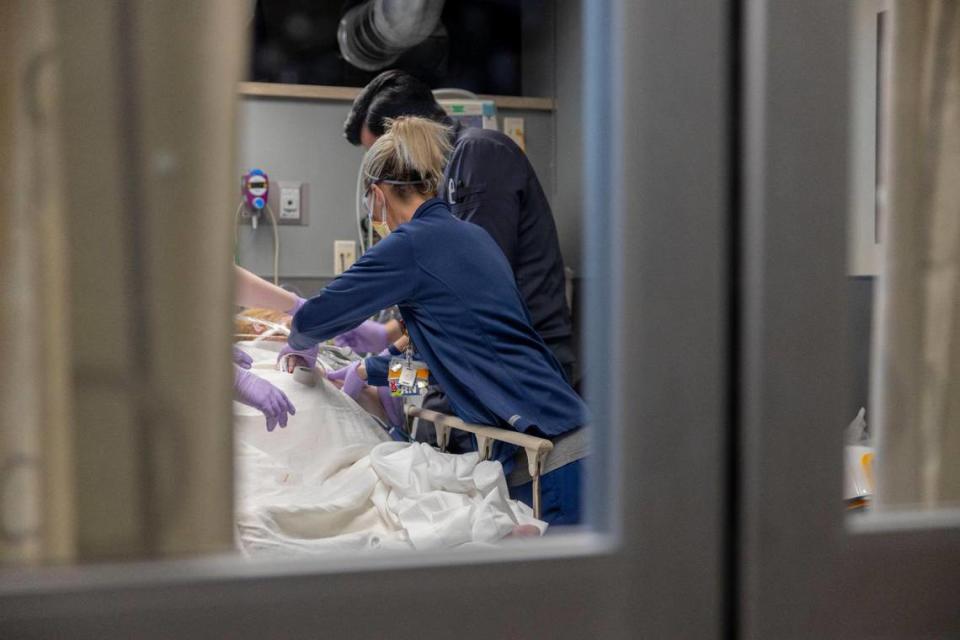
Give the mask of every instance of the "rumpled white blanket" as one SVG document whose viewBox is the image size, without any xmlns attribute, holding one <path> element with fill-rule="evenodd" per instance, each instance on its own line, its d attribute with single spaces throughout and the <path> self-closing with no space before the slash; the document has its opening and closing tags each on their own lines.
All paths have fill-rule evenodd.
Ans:
<svg viewBox="0 0 960 640">
<path fill-rule="evenodd" d="M 516 525 L 531 524 L 544 531 L 547 524 L 535 519 L 528 505 L 509 499 L 501 463 L 479 460 L 477 454 L 456 455 L 441 453 L 427 445 L 392 442 L 381 427 L 356 403 L 322 378 L 315 387 L 304 386 L 288 374 L 270 368 L 277 355 L 269 350 L 247 347 L 255 362 L 253 372 L 284 390 L 298 411 L 286 428 L 267 433 L 262 414 L 250 407 L 234 402 L 238 484 L 238 544 L 247 554 L 295 554 L 371 548 L 396 549 L 438 549 L 478 543 L 495 543 L 511 533 Z"/>
</svg>

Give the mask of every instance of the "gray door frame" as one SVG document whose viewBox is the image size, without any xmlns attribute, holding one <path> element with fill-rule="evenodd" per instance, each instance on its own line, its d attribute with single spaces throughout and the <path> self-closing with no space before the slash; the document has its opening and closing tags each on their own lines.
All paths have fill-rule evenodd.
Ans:
<svg viewBox="0 0 960 640">
<path fill-rule="evenodd" d="M 955 516 L 905 514 L 891 518 L 849 516 L 842 507 L 843 427 L 848 423 L 849 361 L 847 326 L 847 212 L 850 205 L 850 3 L 836 0 L 747 0 L 744 13 L 743 148 L 742 313 L 740 323 L 742 381 L 740 394 L 739 479 L 740 524 L 738 617 L 741 636 L 749 638 L 951 637 L 960 631 L 960 529 Z"/>
</svg>

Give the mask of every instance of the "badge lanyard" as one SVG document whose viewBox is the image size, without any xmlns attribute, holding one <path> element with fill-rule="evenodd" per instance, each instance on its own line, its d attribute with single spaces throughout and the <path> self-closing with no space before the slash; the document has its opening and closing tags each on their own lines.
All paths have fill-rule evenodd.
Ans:
<svg viewBox="0 0 960 640">
<path fill-rule="evenodd" d="M 397 397 L 419 396 L 425 393 L 429 384 L 429 370 L 427 364 L 413 358 L 413 349 L 412 344 L 405 349 L 404 355 L 391 358 L 388 371 L 388 382 L 391 395 Z"/>
</svg>

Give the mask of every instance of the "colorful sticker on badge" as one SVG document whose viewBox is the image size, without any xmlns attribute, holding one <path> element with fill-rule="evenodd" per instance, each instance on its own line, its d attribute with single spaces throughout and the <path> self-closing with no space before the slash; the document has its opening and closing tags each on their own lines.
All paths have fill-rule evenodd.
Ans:
<svg viewBox="0 0 960 640">
<path fill-rule="evenodd" d="M 426 363 L 408 358 L 395 357 L 391 359 L 388 371 L 388 383 L 391 395 L 396 397 L 407 396 L 417 396 L 425 393 L 429 384 L 429 370 Z"/>
</svg>

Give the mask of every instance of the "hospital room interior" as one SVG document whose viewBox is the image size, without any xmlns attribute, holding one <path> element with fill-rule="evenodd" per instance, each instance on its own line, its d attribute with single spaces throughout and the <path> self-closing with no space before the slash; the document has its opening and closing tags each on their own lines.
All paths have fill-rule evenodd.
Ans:
<svg viewBox="0 0 960 640">
<path fill-rule="evenodd" d="M 943 638 L 960 636 L 960 61 L 960 0 L 719 0 L 710 3 L 613 0 L 0 0 L 0 169 L 5 186 L 0 213 L 0 638 L 386 638 Z"/>
</svg>

